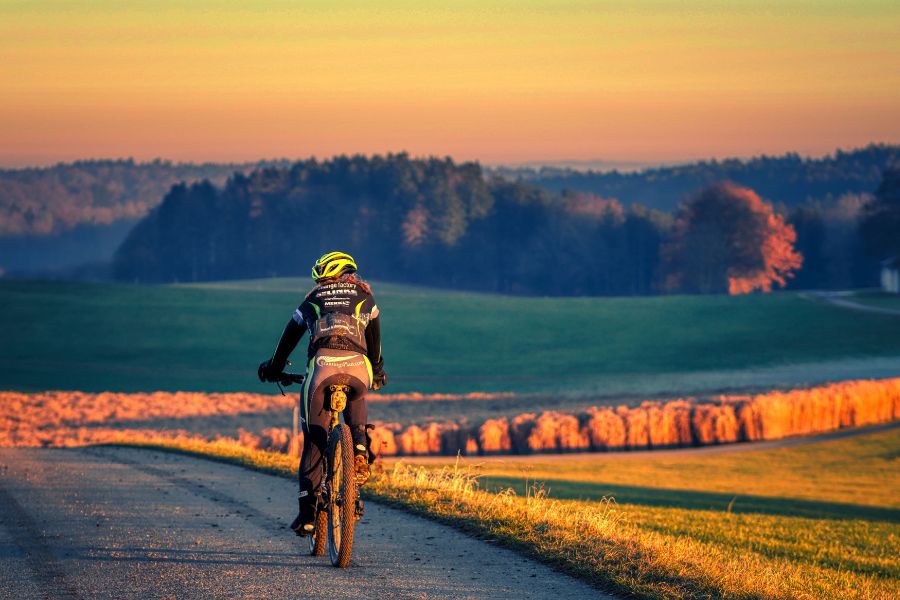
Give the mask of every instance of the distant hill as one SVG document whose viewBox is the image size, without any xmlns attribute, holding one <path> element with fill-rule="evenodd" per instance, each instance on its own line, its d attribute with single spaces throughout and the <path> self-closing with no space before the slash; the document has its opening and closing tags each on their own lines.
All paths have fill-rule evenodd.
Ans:
<svg viewBox="0 0 900 600">
<path fill-rule="evenodd" d="M 727 180 L 749 187 L 768 200 L 792 207 L 811 200 L 823 200 L 847 194 L 871 193 L 878 185 L 883 169 L 900 161 L 900 145 L 874 145 L 837 153 L 823 158 L 803 158 L 794 153 L 776 157 L 762 156 L 745 160 L 733 159 L 702 161 L 677 166 L 649 168 L 635 171 L 633 167 L 599 171 L 564 167 L 493 167 L 484 169 L 488 176 L 496 175 L 508 180 L 527 182 L 556 193 L 566 189 L 591 193 L 604 198 L 615 199 L 625 206 L 635 203 L 670 212 L 688 194 L 712 182 Z M 141 163 L 129 159 L 81 161 L 41 168 L 0 169 L 0 237 L 55 234 L 83 225 L 107 225 L 117 221 L 139 219 L 160 202 L 174 183 L 205 180 L 221 187 L 234 172 L 246 173 L 262 167 L 289 167 L 290 161 L 261 161 L 253 163 L 175 163 L 159 160 Z"/>
<path fill-rule="evenodd" d="M 615 199 L 625 206 L 636 203 L 659 210 L 671 211 L 689 194 L 710 183 L 726 180 L 751 188 L 768 201 L 792 208 L 808 202 L 832 200 L 846 194 L 863 194 L 873 192 L 880 182 L 882 173 L 887 167 L 900 162 L 900 145 L 873 144 L 863 148 L 838 152 L 822 158 L 804 158 L 795 153 L 778 156 L 761 156 L 744 160 L 734 159 L 703 161 L 676 166 L 646 169 L 637 172 L 605 171 L 587 171 L 568 168 L 494 168 L 493 172 L 511 181 L 524 181 L 554 192 L 566 189 L 595 194 L 601 197 Z"/>
<path fill-rule="evenodd" d="M 97 160 L 60 164 L 50 167 L 0 170 L 0 237 L 57 234 L 82 225 L 108 225 L 120 220 L 137 220 L 160 202 L 173 184 L 183 181 L 190 182 L 206 179 L 220 185 L 237 170 L 242 172 L 273 163 L 205 164 L 175 163 L 159 160 L 142 163 L 127 160 Z"/>
<path fill-rule="evenodd" d="M 107 262 L 135 223 L 160 202 L 175 183 L 208 180 L 222 186 L 234 172 L 246 172 L 262 166 L 287 163 L 213 163 L 197 164 L 157 161 L 137 163 L 130 159 L 81 161 L 49 167 L 0 170 L 0 274 L 51 274 L 89 263 Z"/>
<path fill-rule="evenodd" d="M 518 294 L 595 295 L 656 293 L 659 279 L 659 252 L 677 204 L 712 181 L 730 180 L 749 187 L 771 202 L 797 230 L 797 248 L 804 256 L 804 266 L 790 285 L 797 289 L 839 289 L 877 285 L 877 262 L 864 254 L 857 225 L 886 166 L 900 160 L 900 146 L 873 145 L 815 160 L 794 155 L 702 162 L 633 172 L 586 172 L 557 168 L 483 168 L 476 163 L 458 164 L 449 159 L 415 159 L 405 155 L 337 157 L 323 161 L 191 165 L 164 162 L 88 161 L 46 168 L 0 171 L 0 274 L 98 278 L 111 271 L 118 279 L 133 281 L 195 281 L 305 273 L 311 256 L 338 246 L 370 256 L 382 280 Z M 118 249 L 112 271 L 103 267 Z"/>
<path fill-rule="evenodd" d="M 0 237 L 0 267 L 6 276 L 38 276 L 54 278 L 80 278 L 87 274 L 89 279 L 95 279 L 108 272 L 108 264 L 112 256 L 138 220 L 134 219 L 121 219 L 107 225 L 80 224 L 71 229 L 56 234 Z M 105 263 L 106 267 L 98 270 L 92 267 L 99 267 Z M 83 267 L 92 266 L 87 273 Z"/>
</svg>

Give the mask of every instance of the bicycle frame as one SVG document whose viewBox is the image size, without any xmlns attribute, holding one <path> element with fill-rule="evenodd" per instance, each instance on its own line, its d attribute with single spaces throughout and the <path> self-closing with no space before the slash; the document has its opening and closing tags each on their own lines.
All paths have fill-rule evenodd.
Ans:
<svg viewBox="0 0 900 600">
<path fill-rule="evenodd" d="M 309 548 L 311 555 L 322 556 L 327 545 L 333 566 L 348 567 L 352 550 L 355 521 L 360 519 L 364 511 L 355 479 L 354 454 L 352 438 L 348 426 L 340 423 L 340 415 L 346 408 L 352 388 L 346 384 L 329 384 L 325 396 L 325 407 L 329 412 L 330 420 L 326 438 L 326 450 L 323 454 L 322 467 L 322 482 L 316 502 L 315 534 L 309 537 Z M 304 376 L 284 373 L 278 383 L 286 386 L 304 381 Z M 297 436 L 298 408 L 295 404 L 294 417 L 294 432 Z"/>
</svg>

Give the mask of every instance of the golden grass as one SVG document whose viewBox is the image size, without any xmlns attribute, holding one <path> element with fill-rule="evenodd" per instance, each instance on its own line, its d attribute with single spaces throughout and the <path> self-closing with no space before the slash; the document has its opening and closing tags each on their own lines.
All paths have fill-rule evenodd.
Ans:
<svg viewBox="0 0 900 600">
<path fill-rule="evenodd" d="M 55 391 L 35 393 L 0 391 L 0 446 L 74 446 L 115 441 L 123 436 L 132 437 L 160 436 L 182 438 L 193 437 L 210 440 L 230 436 L 251 447 L 286 452 L 291 446 L 291 430 L 285 427 L 259 426 L 266 422 L 290 422 L 285 417 L 297 402 L 297 393 L 284 396 L 277 394 L 173 392 L 132 393 Z M 369 402 L 466 401 L 508 397 L 512 394 L 471 393 L 467 394 L 371 394 Z M 214 423 L 214 417 L 242 417 L 232 431 L 221 430 L 221 424 Z M 204 417 L 212 422 L 209 426 L 197 425 Z M 281 417 L 276 420 L 265 415 Z"/>
<path fill-rule="evenodd" d="M 690 505 L 721 510 L 734 498 L 734 511 L 758 511 L 753 498 L 780 498 L 785 506 L 794 501 L 810 501 L 847 506 L 846 517 L 852 517 L 849 507 L 882 507 L 896 511 L 900 519 L 900 426 L 881 432 L 871 432 L 853 437 L 763 450 L 745 446 L 746 451 L 724 451 L 714 454 L 687 452 L 629 455 L 586 454 L 568 457 L 548 456 L 515 457 L 496 459 L 464 458 L 466 464 L 477 465 L 481 478 L 521 490 L 526 479 L 544 481 L 554 497 L 591 498 L 613 495 L 621 502 L 645 502 L 651 495 L 661 500 L 660 505 L 671 504 L 676 495 L 693 493 L 698 499 Z M 429 459 L 425 467 L 438 469 L 455 461 L 448 457 L 444 459 Z M 815 514 L 811 511 L 793 510 L 792 514 Z M 415 458 L 411 458 L 398 459 L 414 464 Z"/>
<path fill-rule="evenodd" d="M 750 396 L 721 396 L 714 402 L 680 399 L 664 402 L 645 402 L 638 406 L 596 407 L 574 414 L 553 411 L 523 413 L 511 418 L 499 417 L 476 424 L 460 422 L 408 426 L 382 425 L 377 433 L 382 455 L 479 454 L 557 452 L 663 448 L 720 444 L 741 441 L 771 440 L 885 422 L 900 418 L 900 378 L 895 379 L 850 381 L 791 391 L 776 391 Z"/>
<path fill-rule="evenodd" d="M 761 598 L 892 597 L 898 590 L 895 580 L 803 561 L 754 550 L 752 544 L 722 542 L 745 537 L 748 530 L 765 539 L 766 529 L 755 530 L 759 523 L 744 515 L 712 515 L 726 523 L 709 527 L 706 514 L 695 520 L 690 527 L 707 526 L 711 533 L 705 537 L 672 534 L 669 528 L 672 515 L 654 513 L 668 525 L 654 528 L 647 517 L 607 500 L 589 502 L 556 500 L 546 497 L 538 488 L 521 497 L 507 491 L 492 494 L 479 489 L 472 473 L 455 469 L 427 470 L 398 464 L 393 470 L 375 481 L 372 493 L 379 498 L 403 505 L 420 513 L 438 517 L 541 558 L 609 590 L 648 598 L 701 597 Z M 790 526 L 806 532 L 815 527 L 815 520 L 794 519 Z"/>
<path fill-rule="evenodd" d="M 871 522 L 849 519 L 818 519 L 759 514 L 735 514 L 725 511 L 695 510 L 620 505 L 607 498 L 596 501 L 551 499 L 533 480 L 521 496 L 507 489 L 492 493 L 482 489 L 476 470 L 456 464 L 429 470 L 400 462 L 367 485 L 364 491 L 369 496 L 438 520 L 529 554 L 613 592 L 644 598 L 895 598 L 898 593 L 898 529 L 895 522 Z M 248 449 L 236 443 L 157 439 L 137 440 L 133 444 L 206 456 L 291 478 L 295 477 L 296 458 Z"/>
<path fill-rule="evenodd" d="M 373 447 L 381 456 L 516 454 L 680 447 L 775 439 L 890 421 L 900 417 L 900 378 L 841 382 L 807 389 L 770 392 L 753 396 L 721 396 L 715 402 L 680 399 L 664 402 L 645 402 L 639 406 L 593 407 L 574 414 L 552 411 L 520 414 L 511 418 L 502 416 L 475 423 L 466 421 L 417 424 L 377 423 L 373 435 Z M 303 440 L 293 439 L 289 428 L 271 425 L 287 421 L 297 396 L 249 394 L 210 394 L 183 392 L 117 393 L 48 392 L 33 394 L 0 391 L 0 446 L 73 446 L 118 440 L 124 433 L 132 437 L 150 435 L 213 440 L 228 437 L 256 449 L 297 453 Z M 432 399 L 421 395 L 402 395 L 408 401 Z M 483 399 L 483 395 L 454 396 L 458 400 Z M 228 427 L 215 419 L 220 417 L 234 417 Z"/>
</svg>

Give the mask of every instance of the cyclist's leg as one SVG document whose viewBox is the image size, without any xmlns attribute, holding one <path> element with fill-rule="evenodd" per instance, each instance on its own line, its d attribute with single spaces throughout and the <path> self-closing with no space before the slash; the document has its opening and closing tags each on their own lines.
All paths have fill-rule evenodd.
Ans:
<svg viewBox="0 0 900 600">
<path fill-rule="evenodd" d="M 366 454 L 368 447 L 368 441 L 366 433 L 366 425 L 368 418 L 368 413 L 366 397 L 371 381 L 371 367 L 365 356 L 359 355 L 361 360 L 355 363 L 345 372 L 350 375 L 349 384 L 352 389 L 351 399 L 343 413 L 344 421 L 350 429 L 356 454 Z"/>
<path fill-rule="evenodd" d="M 306 529 L 306 533 L 311 532 L 312 527 L 304 527 L 313 524 L 315 513 L 315 506 L 322 482 L 322 464 L 327 442 L 328 413 L 324 409 L 324 387 L 320 382 L 321 378 L 313 362 L 307 375 L 307 380 L 301 395 L 301 421 L 304 437 L 303 448 L 298 472 L 299 488 L 299 514 L 291 528 L 300 533 L 300 528 Z"/>
<path fill-rule="evenodd" d="M 354 386 L 354 395 L 352 401 L 349 402 L 343 413 L 344 420 L 350 429 L 356 453 L 365 453 L 367 449 L 366 426 L 368 416 L 366 396 L 365 388 L 360 391 L 358 386 Z"/>
<path fill-rule="evenodd" d="M 354 445 L 355 465 L 357 476 L 357 482 L 360 486 L 367 481 L 370 475 L 369 462 L 370 456 L 368 436 L 366 430 L 366 426 L 368 414 L 366 397 L 367 385 L 363 383 L 362 378 L 368 379 L 368 372 L 364 373 L 354 373 L 355 376 L 351 378 L 351 385 L 353 389 L 352 399 L 348 404 L 343 413 L 344 421 L 349 427 Z"/>
<path fill-rule="evenodd" d="M 298 475 L 301 492 L 306 491 L 313 495 L 318 492 L 321 485 L 322 473 L 322 461 L 325 453 L 327 442 L 327 432 L 329 416 L 323 407 L 324 399 L 324 386 L 318 386 L 315 390 L 311 389 L 305 402 L 303 420 L 304 444 Z"/>
</svg>

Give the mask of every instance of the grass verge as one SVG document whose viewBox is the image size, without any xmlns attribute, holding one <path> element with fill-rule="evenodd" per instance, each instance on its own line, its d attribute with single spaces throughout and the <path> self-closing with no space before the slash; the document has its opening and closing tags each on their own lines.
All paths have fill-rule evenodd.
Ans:
<svg viewBox="0 0 900 600">
<path fill-rule="evenodd" d="M 893 598 L 900 592 L 898 566 L 898 525 L 894 519 L 818 518 L 687 508 L 659 507 L 619 504 L 605 497 L 598 500 L 555 499 L 548 497 L 540 483 L 525 484 L 523 495 L 506 488 L 490 492 L 480 487 L 477 469 L 456 464 L 427 469 L 399 462 L 365 488 L 367 496 L 440 521 L 524 553 L 614 593 L 643 598 Z M 138 440 L 123 444 L 202 456 L 293 479 L 298 461 L 285 455 L 250 450 L 232 442 Z"/>
</svg>

